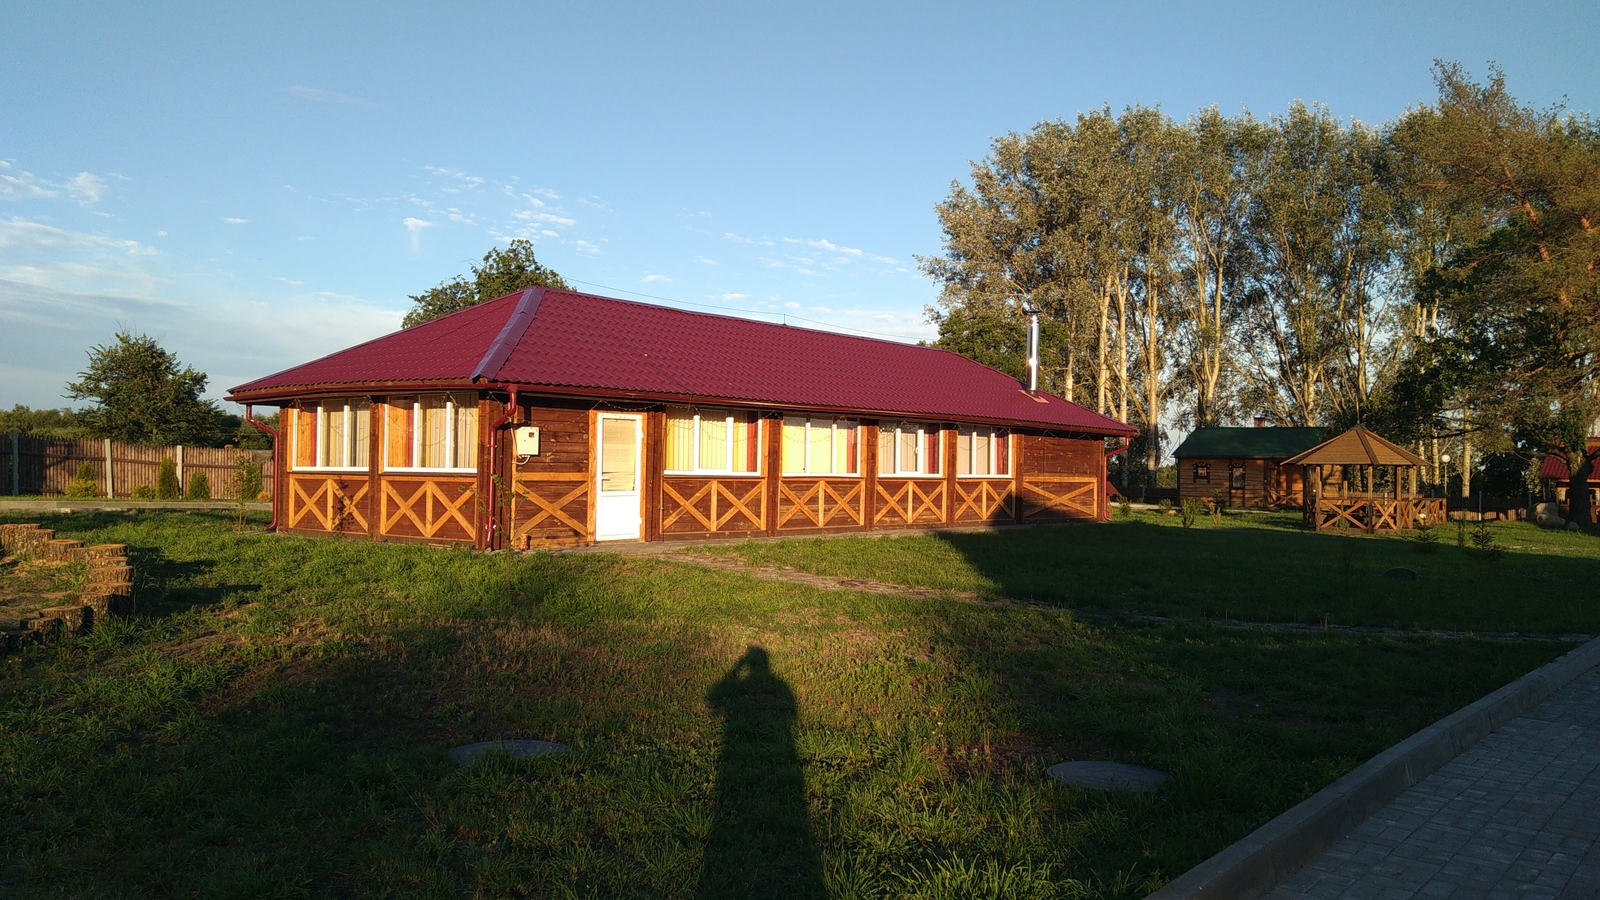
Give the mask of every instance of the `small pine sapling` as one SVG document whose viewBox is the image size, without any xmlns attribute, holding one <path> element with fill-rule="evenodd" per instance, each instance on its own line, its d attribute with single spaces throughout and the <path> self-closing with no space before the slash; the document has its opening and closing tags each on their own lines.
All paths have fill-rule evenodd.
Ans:
<svg viewBox="0 0 1600 900">
<path fill-rule="evenodd" d="M 1181 509 L 1181 523 L 1184 528 L 1190 528 L 1194 525 L 1205 508 L 1205 504 L 1197 498 L 1188 498 L 1183 501 Z"/>
<path fill-rule="evenodd" d="M 1497 545 L 1496 540 L 1487 520 L 1480 520 L 1473 528 L 1471 538 L 1473 546 L 1469 552 L 1479 558 L 1492 561 L 1497 560 L 1503 555 L 1503 549 Z"/>
<path fill-rule="evenodd" d="M 207 501 L 211 499 L 211 495 L 208 477 L 205 472 L 197 472 L 190 477 L 186 492 L 186 499 L 193 501 Z"/>
<path fill-rule="evenodd" d="M 175 500 L 180 498 L 181 490 L 174 460 L 169 457 L 163 459 L 160 465 L 155 490 L 156 498 L 162 500 Z"/>
<path fill-rule="evenodd" d="M 1431 524 L 1420 522 L 1406 538 L 1415 552 L 1426 554 L 1434 551 L 1439 546 L 1439 536 Z"/>
<path fill-rule="evenodd" d="M 94 468 L 91 462 L 84 460 L 78 466 L 73 479 L 66 487 L 64 492 L 67 497 L 76 498 L 92 498 L 98 496 L 99 490 Z"/>
</svg>

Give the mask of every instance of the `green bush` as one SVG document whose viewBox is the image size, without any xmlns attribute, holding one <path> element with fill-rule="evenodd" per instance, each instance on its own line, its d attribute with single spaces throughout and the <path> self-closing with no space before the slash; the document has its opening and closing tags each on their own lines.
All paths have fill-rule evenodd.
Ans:
<svg viewBox="0 0 1600 900">
<path fill-rule="evenodd" d="M 157 499 L 166 500 L 176 500 L 182 496 L 181 487 L 177 474 L 175 462 L 169 457 L 163 459 L 160 465 L 155 491 Z"/>
<path fill-rule="evenodd" d="M 1173 509 L 1173 504 L 1171 500 L 1166 498 L 1161 498 L 1158 503 L 1158 508 L 1161 513 L 1164 514 L 1170 513 Z"/>
<path fill-rule="evenodd" d="M 87 460 L 80 462 L 73 479 L 65 489 L 65 496 L 72 498 L 92 498 L 98 496 L 99 492 L 98 480 L 92 463 Z"/>
<path fill-rule="evenodd" d="M 1207 505 L 1198 498 L 1188 498 L 1183 501 L 1181 509 L 1181 523 L 1184 528 L 1191 528 L 1202 514 L 1207 511 Z"/>
<path fill-rule="evenodd" d="M 157 499 L 157 491 L 155 487 L 148 485 L 141 485 L 132 488 L 130 495 L 131 499 L 138 500 L 153 500 Z"/>
<path fill-rule="evenodd" d="M 211 497 L 208 475 L 202 471 L 190 476 L 186 492 L 186 499 L 193 501 L 209 501 Z"/>
</svg>

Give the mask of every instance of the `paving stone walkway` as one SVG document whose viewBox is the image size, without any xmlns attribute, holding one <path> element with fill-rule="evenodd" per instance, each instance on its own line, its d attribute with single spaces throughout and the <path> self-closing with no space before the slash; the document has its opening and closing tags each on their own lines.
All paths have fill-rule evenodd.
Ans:
<svg viewBox="0 0 1600 900">
<path fill-rule="evenodd" d="M 1267 895 L 1270 900 L 1385 900 L 1416 897 L 1461 900 L 1468 898 L 1600 898 L 1600 670 L 1593 669 L 1481 741 L 1388 805 L 1331 849 Z"/>
</svg>

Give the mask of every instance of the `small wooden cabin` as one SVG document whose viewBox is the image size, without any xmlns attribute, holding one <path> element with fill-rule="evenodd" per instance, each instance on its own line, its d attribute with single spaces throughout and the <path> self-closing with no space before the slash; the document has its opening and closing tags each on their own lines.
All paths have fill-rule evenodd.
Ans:
<svg viewBox="0 0 1600 900">
<path fill-rule="evenodd" d="M 1192 432 L 1173 452 L 1176 462 L 1180 500 L 1194 498 L 1210 503 L 1221 497 L 1231 508 L 1301 509 L 1305 488 L 1303 466 L 1283 466 L 1283 461 L 1318 445 L 1324 429 L 1313 427 L 1206 427 Z"/>
<path fill-rule="evenodd" d="M 1100 519 L 1107 517 L 1105 440 L 1130 436 L 1134 429 L 948 351 L 692 312 L 553 289 L 533 287 L 231 389 L 230 401 L 281 408 L 273 505 L 275 528 L 295 533 L 517 549 L 628 540 L 677 540 Z"/>
</svg>

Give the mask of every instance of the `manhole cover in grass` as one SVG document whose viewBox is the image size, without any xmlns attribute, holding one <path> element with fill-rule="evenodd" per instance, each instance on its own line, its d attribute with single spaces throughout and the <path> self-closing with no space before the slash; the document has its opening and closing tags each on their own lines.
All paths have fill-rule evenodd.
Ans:
<svg viewBox="0 0 1600 900">
<path fill-rule="evenodd" d="M 1049 768 L 1046 773 L 1051 777 L 1071 785 L 1103 790 L 1152 793 L 1167 777 L 1165 773 L 1149 768 L 1112 762 L 1097 761 L 1062 762 Z"/>
<path fill-rule="evenodd" d="M 501 752 L 516 758 L 532 758 L 548 754 L 565 752 L 569 749 L 563 744 L 537 740 L 502 740 L 475 743 L 454 748 L 450 751 L 450 758 L 459 765 L 468 765 L 484 754 Z"/>
</svg>

